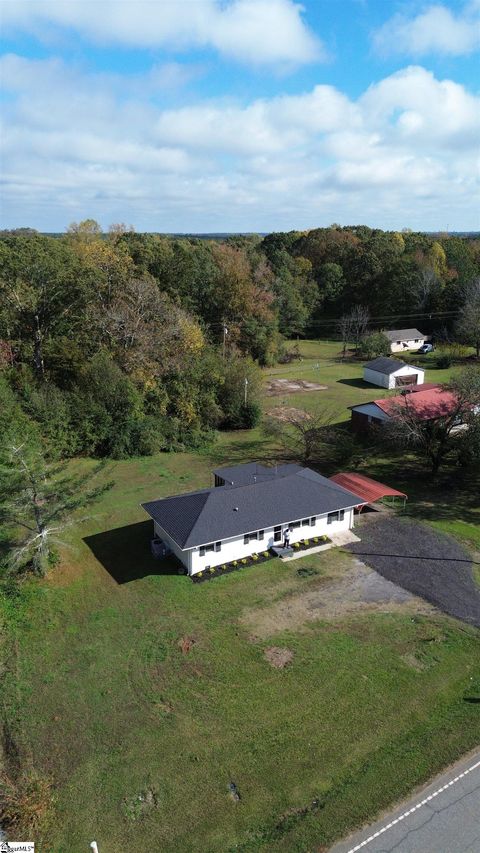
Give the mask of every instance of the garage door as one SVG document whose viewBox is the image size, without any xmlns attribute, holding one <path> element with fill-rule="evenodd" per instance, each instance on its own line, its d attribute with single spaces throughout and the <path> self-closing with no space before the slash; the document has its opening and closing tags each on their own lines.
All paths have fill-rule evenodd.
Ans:
<svg viewBox="0 0 480 853">
<path fill-rule="evenodd" d="M 399 376 L 395 377 L 395 383 L 396 387 L 418 384 L 418 374 L 412 374 L 404 376 Z"/>
</svg>

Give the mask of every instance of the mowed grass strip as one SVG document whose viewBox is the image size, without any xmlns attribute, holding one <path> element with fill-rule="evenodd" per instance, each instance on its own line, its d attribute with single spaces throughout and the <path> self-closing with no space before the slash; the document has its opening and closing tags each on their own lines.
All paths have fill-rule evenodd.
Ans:
<svg viewBox="0 0 480 853">
<path fill-rule="evenodd" d="M 259 430 L 222 436 L 213 448 L 200 454 L 174 454 L 116 463 L 101 476 L 115 479 L 115 486 L 91 511 L 91 518 L 70 532 L 62 566 L 44 582 L 28 583 L 20 600 L 6 603 L 11 655 L 2 691 L 6 722 L 24 760 L 55 783 L 51 822 L 38 850 L 68 853 L 84 850 L 95 837 L 102 853 L 113 853 L 127 846 L 164 852 L 264 850 L 304 851 L 326 845 L 391 802 L 480 740 L 480 712 L 464 698 L 480 687 L 478 665 L 478 632 L 447 618 L 398 612 L 356 614 L 336 621 L 309 620 L 295 629 L 257 640 L 250 635 L 244 615 L 292 598 L 349 568 L 350 558 L 329 552 L 284 565 L 275 560 L 198 586 L 153 561 L 149 552 L 150 525 L 140 507 L 141 501 L 209 485 L 212 466 L 268 457 L 274 450 Z M 372 456 L 365 471 L 390 478 L 393 485 L 409 484 L 410 503 L 427 519 L 437 495 L 408 464 L 404 475 L 398 463 Z M 475 525 L 477 508 L 465 489 L 456 505 L 451 493 L 438 501 L 438 512 L 448 525 Z M 319 381 L 333 387 L 338 366 L 330 367 L 330 345 L 309 345 L 312 359 L 323 359 Z M 273 645 L 291 650 L 293 658 L 286 668 L 276 670 L 265 658 L 265 649 Z M 227 791 L 232 780 L 242 797 L 236 804 Z M 350 404 L 358 401 L 358 386 L 347 385 Z M 308 564 L 316 573 L 298 576 L 297 569 Z M 307 402 L 327 392 L 297 395 Z M 183 639 L 189 638 L 189 652 L 182 650 Z"/>
</svg>

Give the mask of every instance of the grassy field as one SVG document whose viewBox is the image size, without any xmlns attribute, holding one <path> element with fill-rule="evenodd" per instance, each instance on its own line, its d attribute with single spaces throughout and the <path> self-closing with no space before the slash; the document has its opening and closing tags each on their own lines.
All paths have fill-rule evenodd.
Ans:
<svg viewBox="0 0 480 853">
<path fill-rule="evenodd" d="M 335 550 L 286 564 L 275 560 L 199 586 L 176 574 L 172 565 L 155 563 L 148 552 L 151 527 L 139 505 L 144 500 L 208 485 L 212 466 L 272 456 L 271 444 L 257 431 L 223 435 L 211 449 L 200 454 L 174 454 L 114 463 L 102 476 L 115 479 L 115 485 L 91 511 L 91 517 L 70 531 L 62 565 L 44 582 L 27 583 L 20 598 L 3 601 L 8 658 L 2 693 L 10 776 L 17 761 L 51 781 L 53 798 L 49 825 L 38 848 L 45 853 L 83 853 L 95 837 L 101 853 L 118 853 L 119 849 L 157 850 L 163 853 L 320 850 L 480 741 L 480 707 L 464 698 L 480 693 L 479 632 L 446 617 L 399 608 L 348 613 L 334 620 L 319 610 L 287 628 L 279 622 L 267 631 L 254 631 L 255 620 L 280 602 L 293 603 L 308 590 L 316 591 L 352 570 L 352 557 Z M 409 511 L 478 548 L 479 501 L 467 484 L 431 487 L 409 459 L 404 465 L 373 456 L 365 462 L 365 472 L 409 489 Z M 304 362 L 267 371 L 270 376 L 309 378 L 315 370 L 329 391 L 288 396 L 287 405 L 322 405 L 327 395 L 334 405 L 375 398 L 375 389 L 361 387 L 360 366 L 335 362 L 336 345 L 303 342 Z M 284 670 L 272 667 L 263 653 L 272 646 L 290 649 L 294 659 Z M 238 787 L 241 800 L 234 803 L 227 789 L 232 780 Z"/>
<path fill-rule="evenodd" d="M 350 359 L 341 359 L 341 346 L 338 341 L 298 341 L 298 347 L 303 360 L 284 365 L 278 365 L 266 372 L 269 378 L 278 378 L 301 379 L 328 386 L 326 390 L 317 392 L 296 393 L 265 398 L 267 410 L 280 405 L 309 409 L 326 407 L 335 417 L 338 422 L 350 419 L 349 406 L 388 396 L 390 392 L 385 389 L 375 387 L 363 381 L 362 363 Z M 425 382 L 447 382 L 455 370 L 451 368 L 442 370 L 437 368 L 434 353 L 419 357 L 415 362 L 426 371 Z"/>
</svg>

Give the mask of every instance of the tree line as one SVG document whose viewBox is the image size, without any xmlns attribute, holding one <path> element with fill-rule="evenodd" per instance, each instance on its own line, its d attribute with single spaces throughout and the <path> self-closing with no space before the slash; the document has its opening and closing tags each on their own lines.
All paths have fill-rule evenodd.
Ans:
<svg viewBox="0 0 480 853">
<path fill-rule="evenodd" d="M 480 346 L 480 241 L 469 237 L 432 236 L 410 232 L 385 232 L 364 226 L 319 228 L 308 232 L 273 233 L 267 236 L 239 236 L 220 241 L 136 233 L 133 229 L 117 224 L 104 234 L 93 219 L 70 225 L 65 235 L 51 238 L 28 229 L 0 233 L 0 371 L 27 416 L 37 425 L 48 455 L 59 458 L 85 454 L 100 457 L 123 457 L 166 449 L 197 448 L 210 439 L 214 430 L 251 427 L 258 419 L 259 365 L 270 365 L 282 356 L 285 339 L 307 335 L 321 337 L 327 328 L 337 329 L 339 318 L 369 312 L 370 317 L 407 315 L 417 312 L 445 318 L 436 323 L 452 331 L 463 315 L 462 337 L 465 342 Z"/>
</svg>

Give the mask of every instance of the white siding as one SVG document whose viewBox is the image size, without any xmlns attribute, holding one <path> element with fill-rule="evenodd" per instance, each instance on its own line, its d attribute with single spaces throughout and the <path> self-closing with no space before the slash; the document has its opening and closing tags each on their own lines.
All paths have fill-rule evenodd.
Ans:
<svg viewBox="0 0 480 853">
<path fill-rule="evenodd" d="M 244 535 L 221 541 L 221 550 L 209 552 L 201 557 L 199 547 L 190 550 L 190 566 L 189 573 L 194 574 L 205 569 L 209 566 L 215 566 L 231 562 L 271 548 L 274 543 L 274 530 L 273 526 L 264 530 L 264 540 L 253 540 L 244 545 Z M 343 530 L 347 530 L 353 528 L 353 509 L 346 509 L 344 515 L 344 519 L 328 524 L 327 515 L 317 516 L 314 526 L 301 526 L 292 530 L 290 538 L 291 544 L 302 539 L 310 539 L 315 536 L 320 536 L 324 534 L 330 536 Z M 284 522 L 281 526 L 282 540 L 283 542 L 283 530 L 288 524 Z M 185 558 L 181 560 L 187 565 Z M 296 521 L 293 518 L 291 523 Z M 249 533 L 254 531 L 245 531 Z"/>
<path fill-rule="evenodd" d="M 364 369 L 364 381 L 377 386 L 388 388 L 389 386 L 389 376 L 366 367 Z"/>
<path fill-rule="evenodd" d="M 155 535 L 168 545 L 172 551 L 190 572 L 190 551 L 181 549 L 173 539 L 159 526 L 157 522 L 154 522 L 154 527 Z"/>
<path fill-rule="evenodd" d="M 417 374 L 417 385 L 423 384 L 424 380 L 424 373 L 423 369 L 406 364 L 391 374 L 383 374 L 366 367 L 364 369 L 364 380 L 372 384 L 389 389 L 394 389 L 396 386 L 396 377 L 411 375 Z"/>
<path fill-rule="evenodd" d="M 413 340 L 402 340 L 399 344 L 396 340 L 391 343 L 391 352 L 399 352 L 409 350 L 418 350 L 425 342 L 426 338 L 421 338 Z"/>
<path fill-rule="evenodd" d="M 353 410 L 368 417 L 383 420 L 389 420 L 389 416 L 379 407 L 374 403 L 366 403 L 368 404 L 363 404 L 353 407 L 352 406 Z"/>
</svg>

